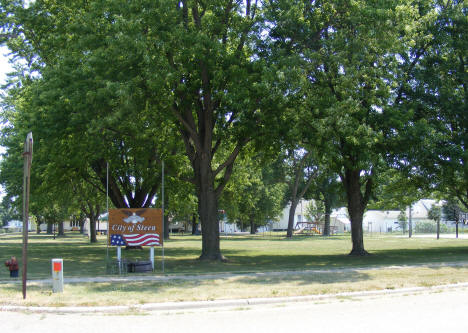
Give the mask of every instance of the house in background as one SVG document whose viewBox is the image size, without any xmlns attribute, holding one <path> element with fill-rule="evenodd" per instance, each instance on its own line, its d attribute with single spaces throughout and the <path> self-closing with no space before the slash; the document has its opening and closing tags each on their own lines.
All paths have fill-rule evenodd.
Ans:
<svg viewBox="0 0 468 333">
<path fill-rule="evenodd" d="M 330 224 L 332 231 L 335 231 L 335 233 L 342 233 L 350 230 L 350 222 L 347 216 L 347 210 L 344 206 L 343 208 L 337 209 L 333 211 L 330 217 Z M 307 208 L 311 201 L 305 200 L 301 200 L 296 208 L 294 216 L 294 221 L 293 228 L 297 229 L 296 228 L 297 223 L 306 222 L 314 222 L 309 220 L 306 216 Z M 282 231 L 287 230 L 288 226 L 289 215 L 290 205 L 287 205 L 283 210 L 283 211 L 278 222 L 272 223 L 272 230 L 278 231 Z M 321 233 L 323 229 L 323 222 L 321 225 L 319 222 L 318 228 Z"/>
<path fill-rule="evenodd" d="M 369 210 L 365 212 L 363 222 L 363 228 L 365 232 L 374 233 L 374 232 L 381 233 L 390 232 L 395 231 L 399 229 L 398 217 L 401 211 L 387 211 L 373 210 Z"/>
<path fill-rule="evenodd" d="M 398 221 L 398 216 L 401 211 L 391 210 L 386 211 L 376 210 L 369 210 L 365 212 L 363 220 L 363 228 L 364 232 L 372 232 L 383 233 L 401 230 Z M 428 213 L 432 206 L 436 204 L 440 206 L 443 203 L 430 199 L 422 199 L 412 205 L 411 210 L 412 221 L 413 225 L 420 222 L 426 222 L 431 221 L 428 217 Z M 350 221 L 348 217 L 347 207 L 343 207 L 333 210 L 331 217 L 331 226 L 339 233 L 350 231 Z M 296 209 L 294 216 L 294 228 L 300 222 L 307 222 L 306 214 L 308 205 L 310 201 L 305 200 L 301 200 Z M 287 230 L 288 224 L 289 212 L 290 204 L 283 209 L 280 220 L 272 225 L 272 230 Z M 406 210 L 406 216 L 409 220 L 409 207 Z"/>
<path fill-rule="evenodd" d="M 390 211 L 368 210 L 364 216 L 363 227 L 365 232 L 375 232 L 380 233 L 396 231 L 401 229 L 398 222 L 398 217 L 401 211 L 388 210 Z M 417 223 L 428 222 L 434 222 L 428 218 L 428 214 L 433 205 L 437 205 L 441 206 L 443 203 L 436 200 L 428 199 L 422 199 L 411 206 L 411 220 L 414 227 Z M 408 206 L 405 211 L 407 220 L 409 222 L 410 209 Z"/>
<path fill-rule="evenodd" d="M 23 222 L 18 220 L 14 220 L 7 222 L 7 226 L 3 226 L 3 228 L 11 232 L 22 232 L 23 228 Z M 36 225 L 30 221 L 29 220 L 28 227 L 28 231 L 32 231 L 34 229 L 34 225 Z"/>
</svg>

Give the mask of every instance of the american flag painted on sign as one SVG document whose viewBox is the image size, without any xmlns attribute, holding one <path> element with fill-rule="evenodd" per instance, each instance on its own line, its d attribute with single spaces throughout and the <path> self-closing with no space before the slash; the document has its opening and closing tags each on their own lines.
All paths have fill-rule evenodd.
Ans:
<svg viewBox="0 0 468 333">
<path fill-rule="evenodd" d="M 112 234 L 111 237 L 111 245 L 124 246 L 124 245 L 131 246 L 160 246 L 159 235 L 157 234 L 130 234 L 126 235 Z"/>
<path fill-rule="evenodd" d="M 158 246 L 160 245 L 159 234 L 128 234 L 123 236 L 128 246 Z"/>
</svg>

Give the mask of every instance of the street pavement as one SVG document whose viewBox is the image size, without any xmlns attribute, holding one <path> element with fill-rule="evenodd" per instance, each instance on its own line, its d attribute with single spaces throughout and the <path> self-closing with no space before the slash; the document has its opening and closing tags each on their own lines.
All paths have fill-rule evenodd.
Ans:
<svg viewBox="0 0 468 333">
<path fill-rule="evenodd" d="M 75 313 L 71 314 L 0 311 L 0 332 L 14 332 L 49 333 L 58 332 L 71 333 L 84 332 L 88 333 L 149 331 L 154 332 L 220 332 L 224 333 L 237 332 L 247 333 L 276 332 L 344 332 L 348 333 L 359 332 L 413 332 L 443 332 L 468 332 L 468 321 L 466 314 L 468 307 L 468 287 L 432 290 L 414 293 L 405 293 L 364 296 L 345 296 L 306 302 L 283 303 L 198 309 L 145 311 L 136 309 L 112 314 L 102 312 L 94 313 Z"/>
</svg>

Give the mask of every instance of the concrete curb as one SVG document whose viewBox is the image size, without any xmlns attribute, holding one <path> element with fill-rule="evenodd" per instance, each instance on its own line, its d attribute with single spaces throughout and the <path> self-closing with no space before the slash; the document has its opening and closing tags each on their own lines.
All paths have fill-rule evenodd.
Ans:
<svg viewBox="0 0 468 333">
<path fill-rule="evenodd" d="M 369 291 L 347 292 L 331 294 L 282 297 L 221 300 L 207 301 L 183 302 L 175 302 L 140 304 L 121 306 L 106 306 L 84 307 L 44 307 L 22 306 L 1 306 L 0 311 L 13 311 L 43 313 L 59 313 L 63 314 L 70 313 L 114 313 L 130 311 L 162 311 L 185 310 L 238 307 L 245 306 L 251 306 L 273 304 L 279 304 L 299 302 L 306 302 L 332 299 L 342 297 L 361 297 L 378 296 L 411 293 L 430 292 L 462 288 L 468 288 L 468 283 L 459 283 L 427 287 L 417 287 L 396 289 L 374 290 Z"/>
</svg>

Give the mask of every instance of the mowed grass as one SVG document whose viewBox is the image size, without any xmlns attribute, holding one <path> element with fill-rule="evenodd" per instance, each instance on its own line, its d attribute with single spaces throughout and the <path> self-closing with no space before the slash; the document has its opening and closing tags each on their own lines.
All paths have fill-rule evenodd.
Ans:
<svg viewBox="0 0 468 333">
<path fill-rule="evenodd" d="M 351 257 L 347 255 L 352 247 L 349 235 L 326 238 L 299 236 L 289 240 L 284 238 L 284 234 L 268 234 L 251 236 L 222 236 L 221 246 L 223 254 L 228 258 L 228 263 L 198 261 L 201 250 L 201 238 L 197 236 L 173 236 L 165 244 L 165 272 L 162 272 L 161 249 L 155 249 L 156 271 L 145 275 L 190 274 L 202 276 L 209 273 L 237 273 L 319 269 L 321 273 L 289 273 L 285 275 L 261 275 L 252 276 L 239 274 L 210 279 L 175 279 L 163 281 L 139 281 L 66 284 L 64 294 L 52 294 L 50 285 L 28 282 L 28 299 L 22 300 L 20 284 L 9 283 L 8 271 L 4 268 L 0 274 L 0 304 L 43 305 L 59 306 L 66 305 L 108 305 L 145 303 L 152 302 L 302 295 L 422 286 L 462 282 L 468 282 L 468 266 L 462 264 L 468 262 L 468 240 L 454 239 L 405 238 L 393 236 L 371 236 L 365 238 L 365 247 L 372 255 L 364 257 Z M 116 249 L 105 245 L 105 237 L 101 237 L 98 244 L 90 244 L 82 235 L 70 233 L 66 237 L 54 239 L 49 235 L 30 235 L 28 270 L 28 279 L 51 278 L 51 258 L 64 258 L 64 277 L 88 277 L 109 275 L 106 269 L 106 254 L 108 250 L 110 260 L 115 260 Z M 21 235 L 0 235 L 0 259 L 5 260 L 14 255 L 21 259 Z M 123 258 L 145 260 L 149 255 L 149 249 L 122 251 Z M 443 266 L 447 262 L 460 264 L 459 266 Z M 416 264 L 424 265 L 420 267 L 408 267 Z M 128 277 L 139 275 L 128 273 Z M 404 266 L 397 269 L 390 266 Z"/>
<path fill-rule="evenodd" d="M 394 236 L 375 236 L 365 237 L 365 247 L 372 255 L 363 257 L 347 256 L 351 249 L 350 235 L 336 236 L 326 238 L 315 236 L 296 236 L 292 239 L 286 239 L 283 233 L 249 236 L 222 236 L 221 243 L 222 252 L 228 259 L 227 263 L 198 261 L 201 250 L 201 236 L 173 236 L 164 243 L 164 274 L 198 274 L 222 272 L 231 272 L 235 273 L 329 268 L 356 267 L 364 267 L 380 265 L 404 265 L 468 261 L 468 239 L 455 239 L 409 238 Z M 95 276 L 107 275 L 106 261 L 116 261 L 116 247 L 107 247 L 105 236 L 100 236 L 98 243 L 90 244 L 87 238 L 77 233 L 69 233 L 64 237 L 54 239 L 51 235 L 39 234 L 30 234 L 28 249 L 28 279 L 51 278 L 51 258 L 60 258 L 64 259 L 64 273 L 66 277 Z M 0 260 L 6 261 L 11 255 L 15 255 L 21 263 L 22 253 L 22 239 L 20 234 L 0 234 Z M 142 250 L 122 250 L 122 258 L 132 260 L 149 260 L 149 248 Z M 162 274 L 162 248 L 155 248 L 155 272 L 150 274 Z M 0 280 L 9 279 L 7 268 L 0 270 Z"/>
</svg>

